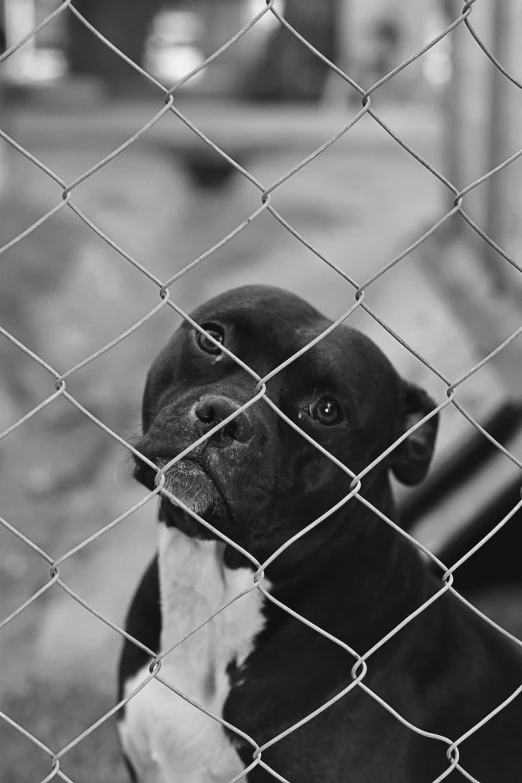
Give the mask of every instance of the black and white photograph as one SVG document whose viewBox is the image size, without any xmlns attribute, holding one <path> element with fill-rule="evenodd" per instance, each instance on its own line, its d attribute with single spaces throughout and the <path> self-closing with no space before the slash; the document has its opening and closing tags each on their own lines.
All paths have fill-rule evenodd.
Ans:
<svg viewBox="0 0 522 783">
<path fill-rule="evenodd" d="M 0 0 L 0 783 L 515 783 L 522 780 L 522 20 L 522 4 L 516 0 Z"/>
</svg>

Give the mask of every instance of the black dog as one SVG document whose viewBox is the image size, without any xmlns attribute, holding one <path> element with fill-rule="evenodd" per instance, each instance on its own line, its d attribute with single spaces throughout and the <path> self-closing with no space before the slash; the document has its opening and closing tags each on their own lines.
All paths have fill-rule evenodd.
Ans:
<svg viewBox="0 0 522 783">
<path fill-rule="evenodd" d="M 465 778 L 445 752 L 522 685 L 522 660 L 519 650 L 447 591 L 368 657 L 363 681 L 321 713 L 269 747 L 253 763 L 253 751 L 303 719 L 349 686 L 355 659 L 350 652 L 283 610 L 276 601 L 363 655 L 444 586 L 429 575 L 417 549 L 374 512 L 367 503 L 392 520 L 395 516 L 389 473 L 408 485 L 422 481 L 431 460 L 437 423 L 433 415 L 363 477 L 361 492 L 283 551 L 266 569 L 260 585 L 273 600 L 252 586 L 255 565 L 165 496 L 160 500 L 159 553 L 143 577 L 129 612 L 126 631 L 156 652 L 175 644 L 236 595 L 248 591 L 164 658 L 160 676 L 228 726 L 201 711 L 154 679 L 127 704 L 119 725 L 121 741 L 133 778 L 141 783 L 227 783 L 235 778 L 256 782 L 275 780 L 267 766 L 290 783 L 427 783 Z M 261 398 L 166 472 L 166 487 L 187 507 L 262 563 L 281 545 L 341 501 L 350 491 L 351 477 L 285 421 Z M 422 390 L 402 380 L 381 351 L 361 333 L 342 325 L 267 382 L 267 397 L 301 430 L 357 475 L 436 406 Z M 256 395 L 256 380 L 208 339 L 185 322 L 155 361 L 148 376 L 143 405 L 143 435 L 137 449 L 160 468 Z M 194 320 L 262 378 L 306 345 L 332 323 L 298 297 L 273 287 L 247 287 L 221 295 L 193 313 Z M 458 746 L 459 765 L 481 783 L 515 783 L 522 774 L 522 697 L 516 699 Z M 129 694 L 148 674 L 149 656 L 127 641 L 120 663 L 120 696 Z M 155 471 L 137 459 L 136 478 L 151 490 L 155 486 Z M 363 688 L 368 688 L 396 712 L 392 714 Z M 242 779 L 241 771 L 255 763 Z"/>
</svg>

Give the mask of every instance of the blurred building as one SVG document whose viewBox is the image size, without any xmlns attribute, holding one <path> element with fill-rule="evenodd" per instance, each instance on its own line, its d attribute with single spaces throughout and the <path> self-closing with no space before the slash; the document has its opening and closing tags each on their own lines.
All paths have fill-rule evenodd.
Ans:
<svg viewBox="0 0 522 783">
<path fill-rule="evenodd" d="M 8 82 L 19 84 L 46 82 L 59 78 L 66 73 L 67 67 L 64 51 L 65 39 L 65 25 L 63 19 L 59 17 L 57 21 L 43 28 L 36 38 L 32 38 L 2 64 L 3 79 Z M 61 0 L 1 0 L 0 5 L 3 30 L 6 49 L 20 40 L 32 29 L 59 7 Z"/>
<path fill-rule="evenodd" d="M 189 73 L 223 45 L 233 35 L 265 8 L 264 0 L 76 0 L 75 7 L 98 31 L 135 62 L 140 64 L 163 83 L 171 85 Z M 426 0 L 338 0 L 279 0 L 275 7 L 301 35 L 328 58 L 346 68 L 366 88 L 420 48 L 445 26 L 442 4 Z M 207 94 L 226 93 L 266 100 L 316 100 L 323 95 L 330 70 L 268 12 L 246 35 L 221 54 L 211 69 L 205 69 L 191 80 L 186 89 Z M 66 9 L 6 61 L 3 67 L 5 80 L 18 85 L 47 84 L 68 74 L 101 80 L 112 93 L 138 94 L 147 86 L 124 61 L 112 52 Z M 0 0 L 7 46 L 14 44 L 61 5 L 60 0 Z M 394 98 L 401 98 L 427 81 L 434 83 L 446 81 L 450 73 L 449 42 L 442 44 L 413 65 L 389 87 Z"/>
</svg>

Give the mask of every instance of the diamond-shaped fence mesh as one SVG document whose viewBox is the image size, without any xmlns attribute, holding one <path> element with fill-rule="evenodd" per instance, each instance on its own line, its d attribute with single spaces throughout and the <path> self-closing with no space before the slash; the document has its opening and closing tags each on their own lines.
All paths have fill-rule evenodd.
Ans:
<svg viewBox="0 0 522 783">
<path fill-rule="evenodd" d="M 498 255 L 522 273 L 522 267 L 487 235 L 466 210 L 466 196 L 521 156 L 521 150 L 466 187 L 460 189 L 392 130 L 373 106 L 373 98 L 378 91 L 455 30 L 465 30 L 502 76 L 518 88 L 522 87 L 488 49 L 471 23 L 475 0 L 464 3 L 457 18 L 434 39 L 367 89 L 318 51 L 290 25 L 278 9 L 277 0 L 259 0 L 259 12 L 225 44 L 172 87 L 163 84 L 121 52 L 79 13 L 72 0 L 66 0 L 34 29 L 0 56 L 0 66 L 58 16 L 72 13 L 81 24 L 158 92 L 157 112 L 126 141 L 70 183 L 66 181 L 1 128 L 0 137 L 56 184 L 61 197 L 51 209 L 0 249 L 1 256 L 63 210 L 70 210 L 93 232 L 142 275 L 142 286 L 157 290 L 158 302 L 139 320 L 90 356 L 61 373 L 0 325 L 0 331 L 4 338 L 48 373 L 50 382 L 48 397 L 0 434 L 0 439 L 21 435 L 25 424 L 61 398 L 129 452 L 141 458 L 157 473 L 155 489 L 118 517 L 56 559 L 27 537 L 7 518 L 0 517 L 0 524 L 49 565 L 49 579 L 41 588 L 0 621 L 0 631 L 51 590 L 62 589 L 99 620 L 150 655 L 150 675 L 135 690 L 64 747 L 49 747 L 3 711 L 0 717 L 48 756 L 48 768 L 41 783 L 56 779 L 71 781 L 61 767 L 68 754 L 155 679 L 212 718 L 252 746 L 252 763 L 229 783 L 242 779 L 254 766 L 264 767 L 276 780 L 286 780 L 265 762 L 264 751 L 356 689 L 360 689 L 416 734 L 447 744 L 448 769 L 436 779 L 440 782 L 456 768 L 469 780 L 476 781 L 459 762 L 459 746 L 520 694 L 522 686 L 485 718 L 458 738 L 430 734 L 404 718 L 369 687 L 366 676 L 374 654 L 411 621 L 447 592 L 452 593 L 497 630 L 522 647 L 522 643 L 471 605 L 453 586 L 455 571 L 509 521 L 522 505 L 522 500 L 472 549 L 450 568 L 361 495 L 361 483 L 365 476 L 387 457 L 411 432 L 451 405 L 520 469 L 522 463 L 484 430 L 459 399 L 459 387 L 522 333 L 522 326 L 479 362 L 455 379 L 448 377 L 402 337 L 367 302 L 366 292 L 453 217 L 458 215 Z M 349 685 L 314 712 L 262 746 L 218 715 L 213 715 L 167 681 L 162 674 L 162 660 L 200 628 L 157 655 L 82 599 L 62 578 L 62 566 L 158 496 L 170 497 L 189 514 L 249 560 L 254 568 L 251 586 L 214 613 L 225 612 L 230 605 L 254 590 L 345 651 L 350 662 L 352 679 Z M 261 377 L 223 345 L 219 348 L 256 381 L 256 396 L 160 469 L 137 451 L 133 444 L 106 425 L 100 417 L 82 404 L 70 390 L 70 381 L 77 372 L 96 361 L 169 307 L 196 330 L 206 334 L 184 309 L 176 294 L 176 282 L 245 230 L 263 213 L 268 213 L 282 228 L 351 286 L 354 294 L 344 313 L 323 333 L 265 377 Z M 177 91 L 251 31 L 268 13 L 330 69 L 350 93 L 359 97 L 360 109 L 327 141 L 273 182 L 262 182 L 210 138 L 177 106 Z M 160 279 L 147 268 L 147 262 L 132 255 L 75 203 L 76 189 L 144 137 L 167 114 L 174 123 L 182 124 L 251 184 L 259 193 L 259 205 L 245 220 L 189 264 L 168 279 Z M 165 484 L 165 476 L 173 465 L 247 409 L 259 403 L 268 405 L 276 414 L 351 478 L 350 492 L 337 505 L 285 543 L 265 562 L 260 562 L 174 497 Z M 451 202 L 446 213 L 420 237 L 366 280 L 355 280 L 317 248 L 276 209 L 272 196 L 281 186 L 347 134 L 367 115 L 414 161 L 447 189 Z M 266 395 L 267 382 L 322 340 L 356 311 L 362 309 L 444 384 L 447 392 L 432 412 L 403 435 L 358 475 L 350 470 L 289 419 Z M 441 589 L 370 650 L 355 650 L 275 599 L 264 585 L 264 571 L 281 553 L 324 521 L 349 499 L 371 507 L 380 520 L 416 546 L 439 570 Z"/>
</svg>

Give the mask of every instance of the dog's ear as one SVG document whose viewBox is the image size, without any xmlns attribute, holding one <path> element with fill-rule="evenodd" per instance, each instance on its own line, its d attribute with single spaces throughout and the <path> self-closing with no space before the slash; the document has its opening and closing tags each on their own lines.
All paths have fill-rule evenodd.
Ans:
<svg viewBox="0 0 522 783">
<path fill-rule="evenodd" d="M 407 437 L 391 454 L 392 463 L 391 468 L 396 478 L 405 485 L 416 485 L 424 479 L 428 470 L 433 454 L 438 426 L 438 414 L 431 418 Z M 397 435 L 398 438 L 421 420 L 436 407 L 435 403 L 425 391 L 411 383 L 403 382 L 403 388 L 401 414 Z"/>
<path fill-rule="evenodd" d="M 154 367 L 153 365 L 147 376 L 142 402 L 142 431 L 143 435 L 147 434 L 156 415 L 155 402 L 156 395 L 154 387 L 156 379 L 155 376 Z"/>
</svg>

